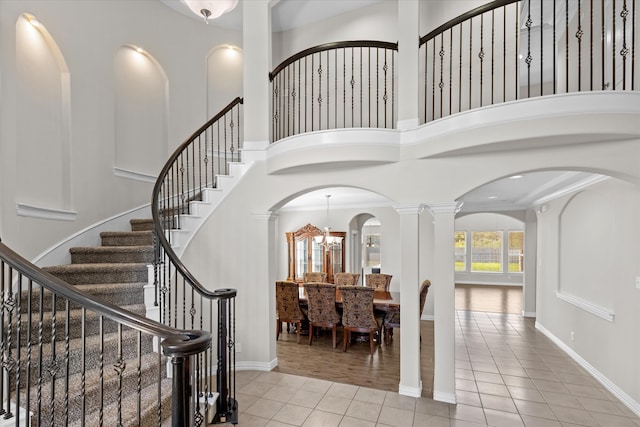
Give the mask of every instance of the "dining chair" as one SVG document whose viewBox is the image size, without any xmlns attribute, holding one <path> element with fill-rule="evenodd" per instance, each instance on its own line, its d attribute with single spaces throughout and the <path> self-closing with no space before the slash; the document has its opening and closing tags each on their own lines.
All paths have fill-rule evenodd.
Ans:
<svg viewBox="0 0 640 427">
<path fill-rule="evenodd" d="M 303 279 L 304 283 L 316 282 L 319 283 L 326 283 L 327 279 L 327 273 L 321 272 L 305 272 L 303 276 Z"/>
<path fill-rule="evenodd" d="M 336 286 L 353 286 L 357 285 L 360 277 L 359 273 L 340 272 L 334 275 L 334 282 Z"/>
<path fill-rule="evenodd" d="M 380 338 L 381 324 L 379 319 L 375 317 L 374 313 L 373 298 L 375 290 L 373 288 L 358 286 L 340 286 L 338 288 L 342 295 L 343 307 L 342 322 L 343 326 L 344 342 L 343 351 L 346 352 L 351 336 L 351 332 L 369 333 L 370 353 L 373 354 L 375 346 L 374 341 L 374 337 L 377 331 Z"/>
<path fill-rule="evenodd" d="M 397 308 L 390 308 L 390 309 L 385 317 L 383 322 L 384 334 L 384 340 L 385 344 L 391 344 L 393 333 L 393 328 L 400 328 L 400 310 Z M 425 279 L 420 286 L 419 297 L 419 315 L 421 318 L 429 288 L 431 284 L 430 280 Z"/>
<path fill-rule="evenodd" d="M 282 330 L 282 322 L 296 323 L 297 344 L 300 342 L 300 332 L 302 324 L 307 318 L 300 306 L 299 299 L 299 288 L 298 283 L 286 281 L 276 281 L 276 339 L 277 341 Z"/>
<path fill-rule="evenodd" d="M 312 345 L 313 337 L 313 327 L 324 327 L 332 329 L 333 348 L 336 349 L 336 329 L 340 322 L 340 315 L 336 308 L 336 289 L 335 285 L 327 283 L 318 283 L 311 282 L 303 284 L 307 295 L 308 309 L 307 314 L 309 322 L 309 345 Z"/>
<path fill-rule="evenodd" d="M 366 281 L 365 286 L 373 288 L 379 291 L 389 291 L 390 283 L 391 283 L 392 275 L 380 273 L 373 274 L 367 274 L 365 277 Z"/>
</svg>

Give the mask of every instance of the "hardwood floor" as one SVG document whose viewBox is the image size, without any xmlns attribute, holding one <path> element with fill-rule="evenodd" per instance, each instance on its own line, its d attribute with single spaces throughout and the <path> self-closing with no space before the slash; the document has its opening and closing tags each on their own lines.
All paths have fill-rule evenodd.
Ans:
<svg viewBox="0 0 640 427">
<path fill-rule="evenodd" d="M 396 329 L 393 341 L 388 345 L 383 344 L 377 347 L 373 355 L 369 355 L 369 346 L 366 342 L 351 344 L 346 353 L 342 351 L 342 331 L 339 327 L 337 349 L 332 348 L 330 331 L 324 331 L 321 337 L 314 338 L 313 346 L 308 346 L 307 336 L 301 337 L 301 342 L 297 345 L 295 333 L 281 333 L 277 346 L 278 365 L 274 371 L 389 391 L 397 391 L 400 379 L 400 332 Z M 520 287 L 499 286 L 456 285 L 456 310 L 462 310 L 507 313 L 521 313 L 522 291 Z M 433 392 L 433 320 L 421 322 L 421 375 L 423 386 L 422 396 L 432 398 Z"/>
</svg>

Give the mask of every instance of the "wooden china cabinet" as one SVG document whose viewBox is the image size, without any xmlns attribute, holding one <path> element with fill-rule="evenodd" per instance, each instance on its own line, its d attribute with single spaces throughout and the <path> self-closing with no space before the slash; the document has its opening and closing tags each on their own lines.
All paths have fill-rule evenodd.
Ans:
<svg viewBox="0 0 640 427">
<path fill-rule="evenodd" d="M 288 248 L 288 281 L 303 282 L 304 272 L 323 272 L 327 273 L 327 280 L 330 284 L 334 282 L 334 274 L 340 272 L 344 272 L 345 256 L 345 252 L 344 248 L 345 242 L 346 232 L 338 232 L 330 231 L 329 235 L 338 238 L 338 243 L 328 245 L 323 243 L 324 231 L 310 224 L 308 224 L 294 232 L 286 232 Z"/>
</svg>

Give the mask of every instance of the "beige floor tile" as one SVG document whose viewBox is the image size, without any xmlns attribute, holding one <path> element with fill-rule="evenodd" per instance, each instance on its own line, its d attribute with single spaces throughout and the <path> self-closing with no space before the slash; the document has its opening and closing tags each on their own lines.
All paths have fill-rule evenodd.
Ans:
<svg viewBox="0 0 640 427">
<path fill-rule="evenodd" d="M 253 381 L 242 387 L 238 388 L 238 393 L 259 397 L 261 397 L 271 389 L 275 386 L 272 384 L 257 381 Z"/>
<path fill-rule="evenodd" d="M 518 411 L 512 399 L 507 397 L 491 395 L 484 394 L 480 394 L 480 398 L 482 403 L 482 407 L 486 409 L 492 409 L 505 412 L 517 413 Z"/>
<path fill-rule="evenodd" d="M 564 393 L 568 394 L 570 393 L 567 387 L 562 383 L 556 381 L 552 381 L 541 379 L 532 379 L 533 382 L 538 390 L 545 391 L 550 391 L 560 393 Z"/>
<path fill-rule="evenodd" d="M 265 427 L 292 427 L 292 424 L 285 423 L 278 421 L 276 421 L 272 419 L 273 420 L 269 420 Z"/>
<path fill-rule="evenodd" d="M 506 386 L 502 384 L 497 384 L 481 382 L 477 382 L 478 390 L 480 394 L 488 394 L 502 396 L 507 397 L 511 397 Z"/>
<path fill-rule="evenodd" d="M 519 414 L 494 410 L 492 409 L 485 409 L 485 414 L 487 421 L 488 425 L 496 427 L 524 427 L 524 424 Z"/>
<path fill-rule="evenodd" d="M 333 383 L 329 388 L 326 393 L 331 396 L 339 397 L 347 399 L 353 399 L 359 388 L 358 386 L 350 385 L 349 384 Z"/>
<path fill-rule="evenodd" d="M 365 402 L 354 400 L 349 406 L 345 414 L 347 416 L 355 418 L 362 419 L 369 421 L 377 421 L 382 407 L 380 404 Z"/>
<path fill-rule="evenodd" d="M 598 422 L 592 417 L 588 411 L 584 410 L 577 409 L 559 406 L 550 405 L 558 420 L 564 423 L 571 423 L 585 426 L 594 427 L 599 427 Z"/>
<path fill-rule="evenodd" d="M 523 400 L 519 400 L 515 399 L 514 402 L 517 408 L 518 412 L 522 415 L 526 415 L 553 420 L 557 419 L 554 413 L 551 409 L 550 406 L 545 403 L 541 403 Z"/>
<path fill-rule="evenodd" d="M 370 388 L 360 387 L 357 391 L 354 397 L 354 400 L 378 404 L 381 405 L 384 401 L 386 396 L 386 392 L 381 390 L 372 389 Z"/>
<path fill-rule="evenodd" d="M 455 383 L 456 385 L 456 389 L 467 391 L 477 392 L 478 390 L 475 380 L 456 379 Z"/>
<path fill-rule="evenodd" d="M 345 415 L 339 425 L 339 427 L 375 427 L 376 423 L 371 421 L 367 421 L 362 419 L 353 418 L 346 416 Z"/>
<path fill-rule="evenodd" d="M 576 396 L 586 397 L 598 399 L 608 400 L 609 398 L 607 394 L 603 392 L 600 388 L 595 387 L 572 384 L 566 384 L 566 388 L 568 389 L 570 393 Z"/>
<path fill-rule="evenodd" d="M 418 399 L 413 397 L 405 396 L 392 392 L 387 392 L 385 398 L 383 405 L 392 407 L 400 409 L 411 410 L 415 410 Z"/>
<path fill-rule="evenodd" d="M 614 415 L 623 416 L 625 415 L 616 404 L 616 403 L 609 400 L 594 399 L 586 397 L 576 396 L 576 397 L 583 407 L 589 411 L 594 412 L 599 412 Z"/>
<path fill-rule="evenodd" d="M 272 418 L 273 420 L 297 426 L 301 426 L 310 414 L 312 411 L 312 409 L 290 404 L 285 404 Z"/>
<path fill-rule="evenodd" d="M 531 379 L 523 377 L 507 375 L 503 374 L 503 380 L 506 385 L 519 387 L 535 389 L 535 385 Z"/>
<path fill-rule="evenodd" d="M 269 421 L 269 419 L 244 413 L 240 413 L 238 417 L 238 425 L 245 427 L 264 427 Z"/>
<path fill-rule="evenodd" d="M 591 412 L 591 416 L 602 426 L 611 427 L 635 427 L 638 425 L 634 420 L 627 417 L 608 414 L 602 413 Z"/>
<path fill-rule="evenodd" d="M 427 414 L 420 413 L 416 412 L 414 418 L 413 427 L 450 427 L 450 419 L 447 417 L 440 417 Z"/>
<path fill-rule="evenodd" d="M 451 427 L 487 427 L 487 425 L 485 424 L 476 423 L 462 420 L 458 420 L 452 419 L 451 422 Z"/>
<path fill-rule="evenodd" d="M 482 406 L 479 393 L 457 390 L 456 395 L 457 403 L 459 404 L 475 406 Z"/>
<path fill-rule="evenodd" d="M 457 406 L 455 405 L 450 405 L 446 403 L 435 401 L 431 399 L 424 398 L 420 398 L 416 400 L 416 404 L 415 411 L 432 415 L 445 417 L 449 417 L 450 413 L 450 408 Z"/>
<path fill-rule="evenodd" d="M 525 368 L 513 366 L 498 366 L 498 368 L 500 372 L 503 376 L 506 375 L 516 376 L 521 377 L 527 377 L 527 373 L 525 369 Z"/>
<path fill-rule="evenodd" d="M 311 392 L 322 393 L 322 394 L 326 393 L 333 383 L 330 381 L 312 378 L 310 378 L 301 386 L 301 390 L 309 391 Z"/>
<path fill-rule="evenodd" d="M 546 401 L 542 395 L 539 391 L 534 389 L 526 388 L 511 386 L 507 386 L 507 390 L 508 389 L 512 398 L 522 400 L 537 402 L 541 403 L 545 403 Z"/>
<path fill-rule="evenodd" d="M 559 393 L 547 391 L 541 391 L 541 393 L 549 405 L 563 406 L 578 409 L 584 409 L 583 407 L 576 397 L 570 394 Z"/>
<path fill-rule="evenodd" d="M 540 418 L 527 415 L 522 415 L 521 413 L 521 417 L 526 427 L 562 427 L 562 425 L 559 421 L 551 419 Z"/>
<path fill-rule="evenodd" d="M 335 396 L 325 395 L 321 400 L 316 407 L 316 409 L 321 411 L 344 415 L 352 400 L 341 397 Z"/>
<path fill-rule="evenodd" d="M 455 374 L 455 378 L 458 379 L 462 379 L 474 381 L 475 379 L 474 375 L 472 370 L 468 369 L 464 369 L 462 368 L 456 367 Z"/>
<path fill-rule="evenodd" d="M 266 399 L 260 398 L 253 404 L 244 411 L 246 414 L 253 415 L 265 418 L 270 419 L 279 411 L 284 404 L 283 403 Z"/>
<path fill-rule="evenodd" d="M 324 394 L 303 390 L 298 390 L 291 398 L 287 403 L 305 407 L 314 409 L 320 401 L 324 396 Z"/>
<path fill-rule="evenodd" d="M 283 375 L 278 385 L 285 387 L 288 387 L 298 389 L 302 387 L 307 381 L 307 378 L 300 376 L 295 375 L 283 374 Z"/>
<path fill-rule="evenodd" d="M 304 423 L 302 427 L 337 427 L 342 420 L 342 416 L 337 414 L 322 411 L 318 410 L 313 410 Z"/>
<path fill-rule="evenodd" d="M 499 384 L 504 384 L 504 382 L 501 375 L 496 373 L 493 373 L 476 371 L 474 373 L 476 381 L 481 382 L 485 382 Z"/>
<path fill-rule="evenodd" d="M 282 402 L 284 403 L 289 401 L 295 394 L 298 390 L 293 388 L 277 386 L 274 386 L 262 396 L 267 399 Z"/>
<path fill-rule="evenodd" d="M 452 406 L 450 410 L 450 417 L 453 419 L 468 421 L 480 424 L 486 424 L 484 412 L 482 408 L 471 406 L 463 405 L 457 404 L 459 405 Z"/>
<path fill-rule="evenodd" d="M 378 420 L 378 422 L 387 425 L 397 427 L 411 427 L 413 424 L 414 411 L 403 410 L 401 409 L 389 407 L 382 407 Z"/>
</svg>

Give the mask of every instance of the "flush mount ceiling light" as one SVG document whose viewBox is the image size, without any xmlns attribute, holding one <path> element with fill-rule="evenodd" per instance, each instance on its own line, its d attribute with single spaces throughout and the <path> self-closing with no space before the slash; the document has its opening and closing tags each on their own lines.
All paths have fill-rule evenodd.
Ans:
<svg viewBox="0 0 640 427">
<path fill-rule="evenodd" d="M 187 6 L 196 15 L 204 18 L 206 24 L 209 20 L 217 18 L 233 10 L 238 5 L 238 0 L 181 0 L 181 2 Z"/>
</svg>

